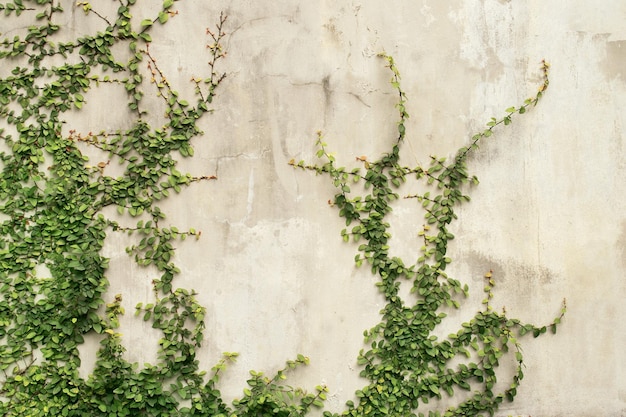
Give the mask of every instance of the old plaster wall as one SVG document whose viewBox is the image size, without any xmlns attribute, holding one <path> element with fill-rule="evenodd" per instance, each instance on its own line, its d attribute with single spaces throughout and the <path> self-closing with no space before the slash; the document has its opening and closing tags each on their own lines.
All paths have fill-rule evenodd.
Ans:
<svg viewBox="0 0 626 417">
<path fill-rule="evenodd" d="M 512 317 L 549 324 L 566 297 L 569 311 L 557 335 L 525 340 L 526 376 L 516 402 L 504 405 L 498 415 L 568 416 L 626 416 L 626 306 L 626 243 L 624 129 L 626 125 L 626 2 L 619 0 L 498 1 L 494 0 L 440 1 L 312 1 L 186 0 L 175 5 L 180 13 L 155 35 L 151 49 L 169 79 L 180 91 L 190 91 L 189 77 L 207 72 L 204 29 L 216 22 L 220 10 L 228 14 L 228 57 L 221 68 L 229 74 L 215 102 L 215 113 L 203 125 L 206 134 L 195 142 L 196 157 L 181 164 L 194 175 L 217 174 L 218 181 L 196 184 L 163 205 L 174 225 L 202 230 L 202 239 L 178 245 L 179 286 L 196 289 L 208 313 L 206 343 L 200 359 L 209 369 L 224 351 L 239 351 L 240 359 L 225 375 L 222 388 L 228 399 L 240 395 L 250 369 L 272 372 L 300 352 L 310 357 L 312 365 L 293 374 L 290 383 L 311 387 L 323 382 L 331 388 L 328 409 L 337 412 L 361 385 L 355 358 L 362 345 L 362 331 L 376 323 L 382 303 L 369 271 L 352 266 L 356 247 L 341 242 L 342 220 L 327 202 L 335 193 L 328 179 L 292 169 L 289 159 L 315 161 L 315 131 L 322 130 L 341 165 L 357 166 L 356 156 L 377 157 L 395 137 L 397 112 L 389 75 L 377 53 L 384 51 L 394 56 L 402 75 L 411 117 L 403 157 L 409 166 L 427 162 L 429 155 L 450 156 L 490 119 L 533 94 L 540 80 L 539 62 L 544 58 L 552 64 L 550 88 L 540 106 L 493 137 L 469 163 L 482 183 L 470 192 L 474 200 L 460 209 L 451 251 L 453 276 L 470 285 L 472 295 L 446 325 L 450 332 L 480 308 L 482 275 L 491 268 L 497 281 L 494 306 L 505 307 Z M 111 236 L 105 251 L 111 258 L 111 294 L 124 293 L 126 310 L 151 299 L 150 281 L 155 271 L 138 267 L 124 254 L 125 237 Z M 392 251 L 411 263 L 418 255 L 417 234 L 423 215 L 414 201 L 404 200 L 394 206 Z M 156 333 L 129 313 L 121 325 L 130 358 L 141 363 L 156 356 Z M 79 128 L 124 124 L 123 106 L 111 106 L 75 121 Z M 86 371 L 94 349 L 84 349 Z M 77 15 L 67 23 L 78 27 L 85 22 Z M 104 97 L 109 104 L 120 98 Z"/>
</svg>

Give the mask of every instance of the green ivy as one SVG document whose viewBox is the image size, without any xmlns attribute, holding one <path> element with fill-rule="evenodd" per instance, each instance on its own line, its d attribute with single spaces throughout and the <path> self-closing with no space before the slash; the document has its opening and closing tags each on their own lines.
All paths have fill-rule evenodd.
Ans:
<svg viewBox="0 0 626 417">
<path fill-rule="evenodd" d="M 372 162 L 361 156 L 364 168 L 348 169 L 336 166 L 335 157 L 328 152 L 322 134 L 318 132 L 317 156 L 327 161 L 322 165 L 308 165 L 303 161 L 290 163 L 296 167 L 328 175 L 338 190 L 333 203 L 350 228 L 341 230 L 343 240 L 361 242 L 355 260 L 358 267 L 366 261 L 379 280 L 376 284 L 387 303 L 381 311 L 381 322 L 363 333 L 369 347 L 358 354 L 358 363 L 363 367 L 360 375 L 370 382 L 356 393 L 357 401 L 348 401 L 343 416 L 425 416 L 420 410 L 421 405 L 445 396 L 452 397 L 463 391 L 467 391 L 460 403 L 443 411 L 429 411 L 427 416 L 478 416 L 484 413 L 492 415 L 505 398 L 512 402 L 523 376 L 523 356 L 518 337 L 530 332 L 536 337 L 546 332 L 547 327 L 523 323 L 493 310 L 490 304 L 494 282 L 491 271 L 485 274 L 485 289 L 484 309 L 455 333 L 442 340 L 432 333 L 446 315 L 445 308 L 460 308 L 457 294 L 468 295 L 468 287 L 445 272 L 452 260 L 447 254 L 448 242 L 454 238 L 449 225 L 456 219 L 455 206 L 471 199 L 465 193 L 465 183 L 479 183 L 475 176 L 470 177 L 466 164 L 468 155 L 477 150 L 480 141 L 491 136 L 495 126 L 511 124 L 514 114 L 522 114 L 537 104 L 548 85 L 548 63 L 542 62 L 544 80 L 537 94 L 519 107 L 510 107 L 501 119 L 492 118 L 485 130 L 473 136 L 469 145 L 459 149 L 451 161 L 431 155 L 429 167 L 408 167 L 400 164 L 400 150 L 406 134 L 406 96 L 400 85 L 400 74 L 391 56 L 382 55 L 392 73 L 391 84 L 398 94 L 398 135 L 389 152 Z M 389 255 L 390 224 L 385 219 L 392 210 L 392 204 L 400 198 L 398 191 L 410 177 L 426 182 L 429 189 L 422 194 L 405 196 L 416 200 L 425 212 L 424 226 L 418 234 L 424 242 L 417 263 L 409 265 L 399 258 Z M 507 388 L 500 392 L 496 390 L 497 376 L 496 369 L 506 354 L 513 354 L 517 364 L 515 373 Z M 402 298 L 398 293 L 403 280 L 412 281 L 411 298 Z M 352 183 L 363 183 L 365 194 L 359 195 L 351 190 Z M 561 313 L 548 327 L 554 332 L 565 311 L 564 304 Z M 326 417 L 339 415 L 325 412 Z"/>
<path fill-rule="evenodd" d="M 216 66 L 225 55 L 222 44 L 226 19 L 222 14 L 214 30 L 208 29 L 208 78 L 191 78 L 196 94 L 187 101 L 173 88 L 150 51 L 151 33 L 177 14 L 174 0 L 164 0 L 153 16 L 141 19 L 134 16 L 136 0 L 121 0 L 114 17 L 99 12 L 88 2 L 79 2 L 74 6 L 101 20 L 105 29 L 65 42 L 54 41 L 63 28 L 55 22 L 64 11 L 58 0 L 18 0 L 0 5 L 7 18 L 24 13 L 33 23 L 20 35 L 0 40 L 0 57 L 4 67 L 14 66 L 0 81 L 0 138 L 7 149 L 0 154 L 0 235 L 0 416 L 172 416 L 301 415 L 312 406 L 320 407 L 326 388 L 319 386 L 314 395 L 282 384 L 288 369 L 308 363 L 308 358 L 300 356 L 270 378 L 254 372 L 241 399 L 226 405 L 217 386 L 221 371 L 237 356 L 229 352 L 208 374 L 200 370 L 196 355 L 205 335 L 205 308 L 196 301 L 196 292 L 175 287 L 174 278 L 180 271 L 173 262 L 176 240 L 200 236 L 200 231 L 164 226 L 165 215 L 158 203 L 195 182 L 217 179 L 213 176 L 194 177 L 177 171 L 177 157 L 193 157 L 192 139 L 202 134 L 197 122 L 210 113 L 215 91 L 225 77 Z M 109 233 L 127 233 L 136 237 L 127 251 L 140 266 L 153 265 L 159 273 L 153 279 L 154 301 L 137 305 L 135 313 L 161 332 L 157 361 L 142 368 L 126 361 L 117 322 L 123 312 L 121 295 L 106 303 L 108 259 L 100 254 Z M 62 129 L 69 112 L 89 107 L 87 92 L 95 88 L 124 88 L 128 97 L 128 128 L 94 133 Z M 86 379 L 79 375 L 80 359 L 78 346 L 97 333 L 102 340 L 94 370 Z M 156 128 L 148 124 L 146 108 L 156 99 L 165 105 L 165 115 Z M 104 216 L 103 209 L 113 206 L 126 220 L 134 218 L 136 225 L 130 228 Z M 87 146 L 100 150 L 104 160 L 91 162 L 83 152 Z M 121 176 L 107 175 L 109 163 L 121 166 Z M 44 265 L 50 272 L 50 277 L 37 275 Z"/>
<path fill-rule="evenodd" d="M 211 113 L 216 90 L 225 77 L 216 68 L 223 57 L 226 17 L 221 15 L 214 30 L 209 30 L 207 78 L 191 78 L 196 93 L 186 100 L 175 90 L 150 52 L 151 34 L 176 15 L 175 0 L 164 0 L 150 17 L 135 16 L 136 0 L 122 0 L 112 17 L 100 12 L 87 1 L 74 5 L 102 22 L 104 29 L 75 38 L 56 22 L 64 10 L 59 0 L 14 0 L 0 4 L 6 18 L 30 19 L 30 24 L 14 36 L 0 39 L 0 59 L 10 71 L 0 77 L 0 138 L 3 143 L 0 171 L 0 415 L 14 416 L 303 416 L 322 405 L 329 389 L 319 385 L 311 392 L 283 384 L 289 372 L 310 360 L 301 354 L 270 376 L 252 370 L 242 397 L 227 405 L 219 389 L 220 375 L 237 354 L 228 352 L 208 373 L 200 369 L 196 355 L 204 338 L 206 308 L 198 303 L 195 292 L 174 285 L 179 269 L 173 262 L 176 241 L 200 236 L 201 232 L 164 225 L 166 216 L 158 204 L 196 182 L 217 179 L 211 175 L 196 177 L 177 171 L 177 159 L 194 156 L 193 139 L 202 134 L 197 122 Z M 364 333 L 370 347 L 360 352 L 361 375 L 371 382 L 356 393 L 358 402 L 348 402 L 344 415 L 411 415 L 424 402 L 459 390 L 473 390 L 474 394 L 444 415 L 475 415 L 492 412 L 504 398 L 512 399 L 523 375 L 518 335 L 530 332 L 537 336 L 547 330 L 512 319 L 491 309 L 493 278 L 486 273 L 486 307 L 447 340 L 440 341 L 431 334 L 443 317 L 442 306 L 460 306 L 455 293 L 467 293 L 467 287 L 445 274 L 447 242 L 453 238 L 447 227 L 456 217 L 452 207 L 469 197 L 462 193 L 462 184 L 471 180 L 464 165 L 468 154 L 499 124 L 509 124 L 513 115 L 522 113 L 537 103 L 547 84 L 547 64 L 543 66 L 545 81 L 538 95 L 491 124 L 450 162 L 434 156 L 428 169 L 403 167 L 399 163 L 400 146 L 405 134 L 406 100 L 393 59 L 385 56 L 393 75 L 392 84 L 399 94 L 398 138 L 391 151 L 374 162 L 364 161 L 365 171 L 337 168 L 320 135 L 318 156 L 329 159 L 323 166 L 294 165 L 330 175 L 339 190 L 334 203 L 351 228 L 341 232 L 344 239 L 364 240 L 356 259 L 357 266 L 366 261 L 380 278 L 378 286 L 387 300 L 381 323 Z M 135 314 L 160 332 L 157 361 L 140 367 L 127 361 L 118 327 L 123 310 L 121 294 L 108 299 L 108 260 L 100 253 L 110 233 L 124 233 L 134 237 L 127 251 L 140 266 L 152 266 L 159 272 L 152 280 L 154 298 L 136 306 Z M 426 210 L 422 257 L 412 266 L 388 255 L 389 224 L 384 221 L 400 187 L 412 174 L 433 186 L 433 192 L 413 196 Z M 95 132 L 65 131 L 66 119 L 89 106 L 88 91 L 97 88 L 122 88 L 127 92 L 128 128 Z M 501 393 L 494 392 L 497 365 L 510 346 L 519 365 L 509 389 Z M 81 378 L 79 346 L 97 334 L 101 340 L 94 371 Z M 398 296 L 400 278 L 412 279 L 417 301 L 412 304 Z M 155 99 L 166 108 L 157 128 L 148 123 L 147 110 Z M 363 197 L 353 197 L 350 182 L 362 181 L 370 192 Z M 89 161 L 85 148 L 98 149 L 104 160 Z M 103 214 L 112 206 L 125 221 L 114 221 Z M 453 368 L 449 362 L 465 353 L 469 362 Z M 109 175 L 109 164 L 118 164 L 120 176 Z M 560 316 L 549 327 L 555 332 Z"/>
</svg>

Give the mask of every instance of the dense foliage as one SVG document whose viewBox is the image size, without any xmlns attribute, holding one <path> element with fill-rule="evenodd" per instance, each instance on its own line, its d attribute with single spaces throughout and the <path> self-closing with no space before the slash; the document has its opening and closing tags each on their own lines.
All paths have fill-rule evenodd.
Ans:
<svg viewBox="0 0 626 417">
<path fill-rule="evenodd" d="M 0 4 L 5 21 L 29 22 L 0 38 L 0 141 L 0 331 L 0 416 L 295 416 L 307 414 L 312 407 L 322 407 L 328 388 L 318 385 L 312 394 L 283 384 L 287 371 L 309 361 L 300 355 L 270 377 L 253 371 L 241 398 L 227 405 L 218 388 L 220 373 L 238 355 L 229 352 L 208 372 L 200 370 L 196 354 L 204 339 L 204 307 L 197 302 L 194 291 L 175 287 L 178 268 L 172 261 L 175 241 L 200 234 L 194 229 L 182 230 L 167 224 L 159 203 L 195 182 L 217 179 L 211 175 L 196 177 L 177 171 L 177 159 L 193 156 L 192 139 L 202 134 L 197 122 L 211 113 L 215 92 L 225 76 L 216 69 L 223 56 L 226 17 L 221 15 L 214 29 L 207 29 L 208 77 L 191 78 L 196 94 L 186 100 L 172 87 L 149 48 L 152 33 L 177 14 L 174 0 L 165 0 L 149 17 L 137 16 L 136 0 L 119 0 L 110 14 L 100 11 L 89 2 L 68 3 L 52 0 L 14 0 Z M 405 98 L 393 60 L 385 56 L 394 75 L 393 84 L 399 93 L 399 136 L 390 153 L 367 165 L 364 173 L 336 168 L 320 137 L 320 154 L 330 161 L 321 167 L 297 165 L 329 174 L 340 190 L 334 202 L 352 229 L 341 234 L 365 239 L 356 262 L 369 261 L 388 303 L 382 313 L 382 322 L 365 334 L 370 347 L 357 357 L 370 384 L 357 392 L 358 403 L 349 402 L 345 415 L 409 415 L 428 399 L 459 389 L 478 390 L 447 415 L 470 415 L 494 410 L 505 397 L 513 398 L 522 375 L 522 359 L 515 333 L 543 333 L 546 328 L 522 324 L 490 309 L 487 298 L 486 308 L 448 340 L 439 341 L 430 334 L 443 316 L 438 310 L 443 304 L 458 305 L 453 293 L 466 291 L 459 282 L 445 275 L 447 242 L 453 238 L 447 227 L 455 218 L 453 207 L 466 198 L 460 187 L 469 178 L 465 166 L 466 157 L 497 124 L 509 124 L 514 113 L 522 113 L 537 102 L 541 93 L 479 134 L 448 164 L 436 158 L 428 169 L 401 167 L 398 159 L 406 121 Z M 140 367 L 127 361 L 118 328 L 123 295 L 108 295 L 108 260 L 101 251 L 109 233 L 129 233 L 135 241 L 127 250 L 139 265 L 152 266 L 158 273 L 152 281 L 155 299 L 138 305 L 135 314 L 161 332 L 157 362 Z M 399 186 L 412 174 L 435 186 L 435 192 L 415 196 L 427 211 L 423 256 L 411 267 L 387 254 L 388 225 L 384 220 L 398 195 L 392 189 Z M 125 127 L 85 132 L 66 127 L 76 113 L 90 107 L 89 93 L 121 88 L 128 96 Z M 511 387 L 502 393 L 491 392 L 496 381 L 495 368 L 510 345 L 514 348 L 519 365 Z M 59 22 L 65 7 L 77 7 L 101 25 L 80 37 Z M 86 379 L 81 376 L 79 347 L 87 335 L 101 339 L 95 368 Z M 413 278 L 416 301 L 411 304 L 397 296 L 399 278 Z M 364 197 L 352 197 L 348 183 L 353 179 L 364 181 L 371 191 Z M 146 113 L 156 99 L 166 111 L 157 124 Z M 471 349 L 479 359 L 453 368 L 448 363 L 460 353 L 472 357 Z M 124 221 L 104 216 L 113 208 Z M 102 155 L 102 159 L 90 161 L 86 154 Z"/>
<path fill-rule="evenodd" d="M 373 162 L 361 157 L 364 167 L 350 170 L 336 166 L 335 157 L 327 151 L 327 145 L 319 132 L 317 156 L 327 160 L 324 165 L 308 165 L 301 161 L 291 165 L 329 176 L 338 190 L 333 203 L 350 228 L 341 231 L 344 241 L 361 241 L 355 260 L 358 266 L 366 261 L 379 279 L 377 284 L 387 303 L 381 311 L 381 322 L 365 333 L 365 340 L 370 346 L 359 353 L 358 363 L 364 367 L 360 374 L 371 382 L 356 393 L 357 402 L 349 401 L 344 416 L 412 415 L 431 399 L 441 399 L 443 395 L 457 396 L 459 404 L 449 407 L 443 412 L 429 410 L 428 416 L 476 416 L 482 413 L 492 414 L 504 399 L 513 400 L 523 375 L 523 356 L 517 336 L 530 332 L 536 337 L 545 332 L 548 327 L 522 323 L 492 309 L 490 302 L 495 281 L 491 271 L 486 273 L 484 309 L 454 334 L 441 341 L 432 333 L 446 315 L 444 307 L 460 308 L 455 294 L 467 294 L 468 287 L 444 272 L 452 260 L 447 253 L 448 242 L 454 238 L 449 225 L 456 219 L 455 206 L 470 199 L 464 192 L 464 184 L 478 180 L 468 174 L 466 163 L 469 154 L 476 151 L 481 140 L 491 136 L 496 125 L 510 125 L 515 114 L 522 114 L 537 104 L 548 85 L 548 64 L 542 62 L 544 81 L 535 97 L 526 100 L 522 106 L 509 108 L 500 120 L 493 118 L 484 131 L 473 136 L 469 145 L 459 149 L 452 161 L 431 155 L 429 167 L 408 167 L 400 164 L 400 151 L 406 132 L 405 123 L 409 116 L 406 110 L 406 96 L 400 85 L 400 75 L 392 57 L 382 54 L 392 73 L 391 83 L 398 93 L 398 136 L 390 151 Z M 399 196 L 397 192 L 410 178 L 425 181 L 428 191 L 405 198 L 416 198 L 425 212 L 424 227 L 419 233 L 423 240 L 421 254 L 415 264 L 407 264 L 401 259 L 389 255 L 390 224 L 385 220 Z M 497 391 L 498 376 L 496 370 L 502 358 L 512 349 L 517 365 L 512 381 L 501 392 Z M 403 279 L 412 281 L 411 296 L 403 299 L 398 292 Z M 549 326 L 554 332 L 565 310 L 564 305 L 560 316 Z M 357 192 L 350 189 L 359 182 L 365 186 Z"/>
</svg>

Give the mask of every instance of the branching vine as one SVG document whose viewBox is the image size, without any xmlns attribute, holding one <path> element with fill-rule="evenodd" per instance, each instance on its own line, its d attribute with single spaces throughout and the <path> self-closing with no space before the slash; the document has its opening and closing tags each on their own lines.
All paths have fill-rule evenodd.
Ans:
<svg viewBox="0 0 626 417">
<path fill-rule="evenodd" d="M 0 4 L 5 19 L 30 17 L 32 23 L 16 36 L 0 38 L 0 59 L 11 72 L 0 74 L 0 294 L 0 415 L 9 416 L 302 416 L 323 405 L 329 388 L 318 384 L 312 393 L 283 384 L 290 370 L 309 363 L 309 357 L 299 355 L 270 376 L 253 370 L 241 397 L 227 405 L 219 389 L 220 375 L 237 354 L 228 352 L 208 373 L 201 370 L 196 356 L 204 340 L 206 309 L 198 303 L 195 291 L 176 287 L 175 278 L 180 271 L 173 262 L 176 241 L 201 236 L 201 231 L 169 225 L 158 203 L 196 182 L 217 179 L 215 175 L 190 176 L 177 170 L 178 158 L 193 157 L 192 140 L 202 134 L 197 122 L 211 113 L 216 90 L 225 78 L 218 65 L 225 58 L 226 16 L 221 14 L 214 28 L 207 29 L 208 77 L 191 76 L 195 95 L 183 99 L 150 50 L 151 34 L 178 14 L 174 0 L 164 0 L 151 17 L 136 18 L 136 0 L 118 0 L 119 6 L 112 15 L 96 10 L 91 2 L 80 1 L 73 5 L 103 24 L 105 29 L 62 42 L 57 40 L 65 28 L 56 23 L 65 8 L 60 0 L 11 0 Z M 365 169 L 339 168 L 319 133 L 317 156 L 326 159 L 324 165 L 290 164 L 329 176 L 338 190 L 333 203 L 350 228 L 340 232 L 345 240 L 362 240 L 355 264 L 368 263 L 386 300 L 380 323 L 364 333 L 369 346 L 357 355 L 368 385 L 356 392 L 357 402 L 349 401 L 343 415 L 415 415 L 426 402 L 463 389 L 471 393 L 442 413 L 447 416 L 491 414 L 504 399 L 512 400 L 523 377 L 523 358 L 518 337 L 528 332 L 537 336 L 558 325 L 566 307 L 548 327 L 526 324 L 494 311 L 490 304 L 494 282 L 491 271 L 485 275 L 485 307 L 456 333 L 441 341 L 431 333 L 444 317 L 443 306 L 460 307 L 455 294 L 467 294 L 468 288 L 446 274 L 448 241 L 454 238 L 448 227 L 456 218 L 454 207 L 470 198 L 463 194 L 463 184 L 477 179 L 468 175 L 465 159 L 496 126 L 510 124 L 514 116 L 537 104 L 548 85 L 548 64 L 542 63 L 544 81 L 537 95 L 520 106 L 507 109 L 505 117 L 493 120 L 449 161 L 433 156 L 429 168 L 401 166 L 399 159 L 407 120 L 406 99 L 393 58 L 384 54 L 398 98 L 398 135 L 389 153 L 372 162 L 360 157 Z M 159 272 L 152 279 L 153 299 L 136 305 L 135 314 L 160 332 L 156 362 L 140 367 L 127 361 L 118 319 L 124 312 L 121 295 L 107 296 L 109 260 L 100 253 L 109 233 L 126 233 L 135 239 L 126 250 L 140 266 L 151 266 Z M 426 181 L 433 190 L 412 196 L 425 208 L 421 255 L 412 266 L 389 254 L 389 225 L 385 220 L 400 189 L 411 175 Z M 63 129 L 72 112 L 91 107 L 86 93 L 99 87 L 126 91 L 129 127 L 94 133 Z M 85 378 L 81 377 L 79 345 L 95 334 L 101 339 L 94 370 Z M 508 389 L 498 389 L 495 369 L 510 348 L 518 365 Z M 149 96 L 166 108 L 157 128 L 148 121 Z M 400 278 L 412 279 L 414 299 L 403 299 L 399 294 Z M 350 187 L 353 182 L 361 182 L 368 193 L 357 197 Z M 105 217 L 107 207 L 114 208 L 124 221 Z M 86 149 L 99 153 L 103 159 L 90 162 Z M 121 166 L 121 175 L 111 176 L 112 164 Z M 467 362 L 454 365 L 460 355 L 467 355 Z"/>
<path fill-rule="evenodd" d="M 466 162 L 468 155 L 477 150 L 481 140 L 491 136 L 495 127 L 510 124 L 514 115 L 523 113 L 537 104 L 548 86 L 548 64 L 542 61 L 543 82 L 535 96 L 525 101 L 523 105 L 509 108 L 501 119 L 492 118 L 485 130 L 473 136 L 469 145 L 459 149 L 452 161 L 431 155 L 429 168 L 404 166 L 399 163 L 401 146 L 406 134 L 405 125 L 409 116 L 406 110 L 406 95 L 400 84 L 400 75 L 392 57 L 382 54 L 392 74 L 391 84 L 398 94 L 398 135 L 389 152 L 372 162 L 363 157 L 358 157 L 365 167 L 350 170 L 336 165 L 335 157 L 328 151 L 322 135 L 318 131 L 317 156 L 326 160 L 322 166 L 290 161 L 293 166 L 329 176 L 337 190 L 333 203 L 350 228 L 340 231 L 344 240 L 362 241 L 354 261 L 359 267 L 365 260 L 379 279 L 377 286 L 386 299 L 380 323 L 365 332 L 365 341 L 370 347 L 359 352 L 358 363 L 363 366 L 361 374 L 370 383 L 356 392 L 357 402 L 349 401 L 342 416 L 424 415 L 419 408 L 432 399 L 441 399 L 444 393 L 452 397 L 463 391 L 457 404 L 442 411 L 428 411 L 428 416 L 478 416 L 484 413 L 492 415 L 504 399 L 513 401 L 523 375 L 523 357 L 518 337 L 530 332 L 536 337 L 551 328 L 554 333 L 565 311 L 565 302 L 559 316 L 548 326 L 526 324 L 493 310 L 490 304 L 495 281 L 491 271 L 486 274 L 484 309 L 455 333 L 442 340 L 432 333 L 445 316 L 444 307 L 459 308 L 460 304 L 454 294 L 468 294 L 468 287 L 444 272 L 452 260 L 447 254 L 447 243 L 455 237 L 448 226 L 456 219 L 455 206 L 470 199 L 464 192 L 464 184 L 478 180 L 469 176 Z M 385 219 L 392 209 L 393 202 L 400 198 L 398 191 L 411 175 L 426 182 L 430 189 L 421 194 L 405 196 L 417 200 L 425 212 L 425 223 L 419 234 L 423 241 L 418 261 L 411 265 L 389 254 L 390 225 Z M 499 389 L 496 371 L 502 358 L 512 348 L 517 365 L 515 373 L 506 389 Z M 401 279 L 412 280 L 411 297 L 403 299 L 399 294 Z M 352 182 L 364 182 L 365 195 L 356 195 L 351 189 Z M 459 364 L 459 356 L 466 356 L 467 362 Z M 334 415 L 325 411 L 325 416 Z"/>
<path fill-rule="evenodd" d="M 177 157 L 193 157 L 192 139 L 202 134 L 197 122 L 212 111 L 213 98 L 226 75 L 217 68 L 226 54 L 223 45 L 227 18 L 222 13 L 214 29 L 207 29 L 208 77 L 191 77 L 196 93 L 189 101 L 180 96 L 150 51 L 151 33 L 177 14 L 174 0 L 164 0 L 154 15 L 140 20 L 135 17 L 136 0 L 120 0 L 114 16 L 99 12 L 89 1 L 75 4 L 86 14 L 96 16 L 106 29 L 65 42 L 55 41 L 64 28 L 54 22 L 64 10 L 59 0 L 15 0 L 0 4 L 6 19 L 23 14 L 33 19 L 23 35 L 0 39 L 0 61 L 15 68 L 0 78 L 0 138 L 3 144 L 0 162 L 0 416 L 234 416 L 270 414 L 285 415 L 304 414 L 312 406 L 320 407 L 326 388 L 319 386 L 313 394 L 282 384 L 287 370 L 309 362 L 301 355 L 269 379 L 255 371 L 242 398 L 231 405 L 225 403 L 217 386 L 221 370 L 238 355 L 228 352 L 208 374 L 200 370 L 196 356 L 204 339 L 205 308 L 198 303 L 195 291 L 176 287 L 173 280 L 180 270 L 172 261 L 176 242 L 191 236 L 199 239 L 201 231 L 165 226 L 166 215 L 157 204 L 195 182 L 216 179 L 215 175 L 192 176 L 177 171 Z M 118 232 L 139 237 L 127 250 L 139 265 L 152 265 L 159 273 L 152 280 L 154 300 L 137 305 L 135 312 L 161 332 L 157 361 L 142 368 L 126 361 L 118 317 L 124 313 L 121 294 L 106 303 L 108 259 L 100 255 L 107 234 Z M 130 127 L 111 131 L 89 132 L 63 131 L 68 112 L 90 107 L 85 93 L 98 87 L 123 89 L 127 92 Z M 79 346 L 87 335 L 100 334 L 101 342 L 94 371 L 86 378 L 81 378 Z M 153 100 L 161 100 L 166 112 L 157 129 L 149 125 L 146 115 Z M 133 227 L 105 217 L 103 209 L 113 206 L 124 219 L 136 219 Z M 99 150 L 103 160 L 90 162 L 84 151 L 88 148 Z M 120 164 L 122 175 L 109 175 L 110 164 Z"/>
</svg>

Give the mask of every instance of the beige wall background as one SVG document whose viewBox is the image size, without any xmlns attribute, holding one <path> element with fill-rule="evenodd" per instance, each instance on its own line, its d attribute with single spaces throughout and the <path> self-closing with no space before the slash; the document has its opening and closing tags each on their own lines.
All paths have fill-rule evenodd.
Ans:
<svg viewBox="0 0 626 417">
<path fill-rule="evenodd" d="M 392 54 L 401 72 L 411 117 L 402 156 L 408 165 L 427 164 L 430 155 L 450 156 L 493 117 L 535 93 L 540 81 L 540 61 L 551 62 L 550 88 L 539 106 L 487 141 L 469 164 L 482 183 L 471 191 L 472 202 L 460 207 L 450 250 L 452 275 L 470 286 L 471 295 L 457 313 L 451 315 L 442 334 L 447 335 L 481 308 L 483 273 L 493 269 L 496 283 L 494 306 L 505 307 L 511 316 L 539 324 L 550 323 L 566 297 L 569 311 L 557 334 L 525 339 L 526 375 L 516 401 L 502 406 L 498 416 L 626 416 L 626 276 L 626 236 L 624 130 L 626 123 L 626 1 L 591 2 L 582 0 L 525 1 L 487 0 L 447 1 L 312 1 L 186 0 L 175 4 L 179 14 L 153 35 L 152 52 L 177 90 L 191 92 L 190 77 L 208 73 L 205 28 L 216 24 L 220 11 L 227 13 L 227 58 L 221 67 L 228 75 L 215 102 L 215 113 L 204 121 L 205 135 L 195 141 L 196 156 L 180 165 L 194 175 L 218 175 L 218 181 L 195 184 L 162 206 L 174 225 L 202 230 L 201 240 L 188 240 L 178 245 L 179 286 L 198 290 L 201 303 L 208 309 L 206 340 L 200 359 L 208 370 L 225 350 L 240 352 L 239 360 L 225 373 L 221 388 L 228 399 L 240 396 L 250 369 L 271 373 L 299 353 L 309 356 L 312 364 L 291 374 L 289 383 L 311 388 L 323 382 L 331 389 L 327 409 L 338 412 L 364 382 L 358 377 L 357 352 L 363 347 L 362 332 L 377 323 L 382 302 L 368 268 L 354 268 L 355 245 L 342 243 L 339 233 L 344 226 L 335 209 L 326 203 L 335 193 L 328 178 L 292 169 L 287 162 L 293 158 L 315 163 L 315 132 L 321 129 L 341 165 L 358 167 L 357 156 L 377 157 L 394 140 L 396 129 L 395 93 L 389 84 L 390 75 L 377 53 Z M 111 257 L 111 294 L 123 293 L 127 312 L 121 328 L 130 359 L 143 363 L 156 357 L 158 334 L 131 313 L 138 302 L 150 302 L 153 270 L 136 266 L 123 250 L 129 242 L 125 236 L 109 236 L 105 253 Z M 424 218 L 415 200 L 402 200 L 394 206 L 391 250 L 410 263 L 420 255 L 417 235 Z M 122 96 L 88 96 L 93 105 L 73 120 L 75 129 L 106 129 L 125 125 L 124 105 L 114 105 Z M 66 23 L 80 32 L 93 23 L 78 11 Z M 95 359 L 95 339 L 84 350 L 85 373 Z"/>
</svg>

